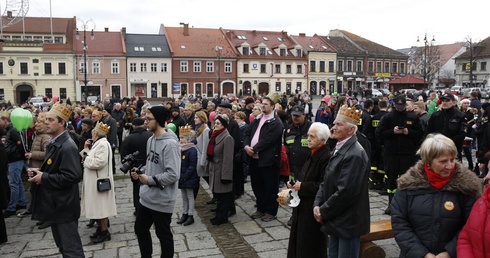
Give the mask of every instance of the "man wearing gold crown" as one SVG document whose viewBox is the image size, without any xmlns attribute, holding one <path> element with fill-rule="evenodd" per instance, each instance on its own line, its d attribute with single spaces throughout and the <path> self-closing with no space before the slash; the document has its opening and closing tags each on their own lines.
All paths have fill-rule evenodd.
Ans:
<svg viewBox="0 0 490 258">
<path fill-rule="evenodd" d="M 356 136 L 357 126 L 361 112 L 354 107 L 350 108 L 344 104 L 339 110 L 332 129 L 331 138 L 338 140 L 333 154 L 325 171 L 324 178 L 315 197 L 313 212 L 316 221 L 322 224 L 321 230 L 330 236 L 329 245 L 329 258 L 359 257 L 360 243 L 360 236 L 369 232 L 370 228 L 370 215 L 368 185 L 368 180 L 370 165 L 367 153 L 358 142 Z"/>
<path fill-rule="evenodd" d="M 81 178 L 82 173 L 80 163 L 80 155 L 78 155 L 78 147 L 65 129 L 72 113 L 71 109 L 63 104 L 56 103 L 46 115 L 46 133 L 52 137 L 47 148 L 45 159 L 40 168 L 33 168 L 28 170 L 29 181 L 37 184 L 35 198 L 32 203 L 33 207 L 32 219 L 43 221 L 50 223 L 53 237 L 57 246 L 64 257 L 84 257 L 83 249 L 80 237 L 78 231 L 78 220 L 80 216 L 80 197 L 78 184 Z"/>
</svg>

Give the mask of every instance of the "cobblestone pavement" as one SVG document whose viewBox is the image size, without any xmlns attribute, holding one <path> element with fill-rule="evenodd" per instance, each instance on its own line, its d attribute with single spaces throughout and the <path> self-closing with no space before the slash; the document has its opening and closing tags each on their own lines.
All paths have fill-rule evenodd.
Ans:
<svg viewBox="0 0 490 258">
<path fill-rule="evenodd" d="M 230 223 L 217 226 L 210 225 L 209 219 L 214 216 L 206 202 L 211 199 L 207 184 L 202 180 L 201 187 L 196 203 L 195 224 L 188 226 L 184 226 L 176 224 L 177 219 L 181 216 L 182 201 L 179 195 L 172 221 L 175 245 L 175 257 L 181 258 L 192 257 L 261 257 L 265 258 L 286 257 L 289 234 L 289 228 L 287 222 L 291 214 L 291 208 L 280 206 L 276 221 L 264 222 L 259 219 L 254 221 L 249 217 L 255 210 L 253 193 L 249 182 L 245 184 L 245 195 L 236 201 L 238 213 L 230 218 Z M 110 219 L 111 225 L 109 230 L 113 239 L 99 244 L 90 243 L 89 235 L 93 233 L 94 229 L 86 227 L 87 219 L 80 218 L 79 229 L 86 257 L 101 257 L 105 258 L 114 257 L 122 258 L 129 257 L 139 257 L 139 250 L 134 230 L 134 219 L 132 203 L 132 185 L 129 177 L 118 172 L 115 183 L 116 197 L 118 215 Z M 0 257 L 4 258 L 25 257 L 60 257 L 49 228 L 40 230 L 30 218 L 11 217 L 6 219 L 9 241 L 0 247 Z M 370 195 L 371 209 L 371 217 L 373 221 L 390 218 L 382 213 L 387 206 L 387 198 L 371 191 Z M 375 242 L 383 247 L 389 257 L 398 257 L 399 250 L 394 239 Z M 154 257 L 159 257 L 160 251 L 158 240 L 152 229 L 152 235 L 154 246 Z"/>
</svg>

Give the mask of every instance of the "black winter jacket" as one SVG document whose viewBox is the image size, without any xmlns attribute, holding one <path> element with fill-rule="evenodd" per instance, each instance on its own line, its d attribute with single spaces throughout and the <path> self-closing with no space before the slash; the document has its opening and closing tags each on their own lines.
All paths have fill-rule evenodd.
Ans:
<svg viewBox="0 0 490 258">
<path fill-rule="evenodd" d="M 181 170 L 179 182 L 179 189 L 193 189 L 199 185 L 199 178 L 197 174 L 197 150 L 195 146 L 181 152 Z"/>
<path fill-rule="evenodd" d="M 435 133 L 440 133 L 444 135 L 453 140 L 456 146 L 459 154 L 462 150 L 463 143 L 467 132 L 467 123 L 465 114 L 458 110 L 456 106 L 454 106 L 446 110 L 443 109 L 433 113 L 430 118 L 426 130 L 426 134 Z"/>
<path fill-rule="evenodd" d="M 457 162 L 455 174 L 441 190 L 437 190 L 430 185 L 423 167 L 423 163 L 420 161 L 397 180 L 398 188 L 391 205 L 391 218 L 393 231 L 396 241 L 400 248 L 400 257 L 423 257 L 429 252 L 436 255 L 442 252 L 447 251 L 451 257 L 456 257 L 456 244 L 459 233 L 465 224 L 474 203 L 481 193 L 481 184 L 475 174 L 467 169 Z"/>
</svg>

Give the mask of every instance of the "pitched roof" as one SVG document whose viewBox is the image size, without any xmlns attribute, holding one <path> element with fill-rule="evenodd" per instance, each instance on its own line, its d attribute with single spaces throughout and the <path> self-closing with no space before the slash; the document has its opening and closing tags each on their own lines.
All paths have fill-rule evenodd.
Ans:
<svg viewBox="0 0 490 258">
<path fill-rule="evenodd" d="M 166 27 L 162 24 L 160 28 L 160 33 L 166 36 L 171 53 L 173 57 L 191 57 L 208 58 L 217 56 L 217 48 L 218 46 L 222 48 L 221 53 L 221 57 L 236 58 L 236 53 L 233 47 L 232 47 L 221 29 L 199 28 L 195 28 L 189 27 L 187 23 L 182 27 Z"/>
<path fill-rule="evenodd" d="M 490 37 L 487 37 L 487 38 L 479 42 L 473 42 L 473 46 L 475 46 L 473 49 L 473 56 L 476 57 L 489 57 L 490 55 Z M 466 59 L 470 58 L 471 54 L 472 54 L 470 49 L 467 50 L 457 57 L 457 59 Z"/>
<path fill-rule="evenodd" d="M 93 41 L 90 37 L 90 31 L 86 31 L 87 45 L 87 55 L 94 56 L 94 55 L 109 56 L 121 56 L 125 55 L 125 51 L 124 42 L 121 32 L 94 31 L 94 37 Z M 77 54 L 83 53 L 83 31 L 79 33 L 80 39 L 76 41 L 76 50 Z"/>
<path fill-rule="evenodd" d="M 33 34 L 47 34 L 51 33 L 51 19 L 48 17 L 25 17 L 24 22 L 20 21 L 9 27 L 3 28 L 3 33 L 22 33 L 23 31 L 23 25 L 26 33 Z M 74 20 L 76 18 L 58 18 L 52 17 L 53 33 L 56 34 L 66 34 L 68 30 L 74 30 L 75 28 L 70 26 L 75 26 L 74 24 L 70 24 L 70 20 Z M 4 15 L 3 19 L 4 19 L 3 23 L 5 24 L 6 17 Z"/>
<path fill-rule="evenodd" d="M 338 54 L 343 55 L 363 55 L 365 52 L 361 49 L 355 45 L 347 39 L 342 37 L 332 36 L 322 36 L 322 39 L 329 43 L 331 45 L 335 48 Z"/>
<path fill-rule="evenodd" d="M 341 30 L 342 33 L 356 44 L 358 45 L 370 55 L 381 56 L 397 57 L 404 58 L 408 58 L 405 55 L 397 51 L 374 42 L 364 38 L 357 35 L 344 30 Z"/>
<path fill-rule="evenodd" d="M 387 82 L 389 84 L 424 84 L 424 80 L 420 78 L 413 76 L 409 74 L 410 75 L 403 76 L 405 77 L 396 78 Z"/>
<path fill-rule="evenodd" d="M 456 53 L 464 47 L 464 43 L 462 42 L 455 42 L 457 43 L 450 44 L 438 45 L 440 57 L 440 63 L 443 65 L 447 63 L 452 58 L 453 58 Z"/>
<path fill-rule="evenodd" d="M 161 34 L 126 34 L 125 38 L 127 53 L 127 57 L 166 57 L 170 58 L 171 56 L 169 47 L 166 36 Z"/>
<path fill-rule="evenodd" d="M 335 53 L 336 51 L 334 47 L 330 44 L 328 43 L 319 36 L 315 34 L 315 35 L 311 36 L 307 36 L 304 34 L 300 34 L 297 36 L 293 35 L 289 36 L 297 43 L 302 46 L 305 50 L 310 51 L 320 52 Z"/>
</svg>

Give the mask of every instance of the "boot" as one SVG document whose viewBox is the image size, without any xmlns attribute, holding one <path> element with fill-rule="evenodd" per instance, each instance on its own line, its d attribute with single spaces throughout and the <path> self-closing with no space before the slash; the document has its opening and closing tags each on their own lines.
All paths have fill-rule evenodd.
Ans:
<svg viewBox="0 0 490 258">
<path fill-rule="evenodd" d="M 194 220 L 193 215 L 189 215 L 187 218 L 187 219 L 183 224 L 184 226 L 188 226 L 189 225 L 194 224 Z"/>
<path fill-rule="evenodd" d="M 99 236 L 100 232 L 101 232 L 100 227 L 98 227 L 94 234 L 90 235 L 90 239 L 93 239 Z"/>
<path fill-rule="evenodd" d="M 87 226 L 86 227 L 90 228 L 93 227 L 95 226 L 93 225 L 97 222 L 96 221 L 95 219 L 90 219 L 89 223 L 85 225 Z"/>
<path fill-rule="evenodd" d="M 181 218 L 177 221 L 177 224 L 181 224 L 187 221 L 188 218 L 188 214 L 183 214 Z"/>
<path fill-rule="evenodd" d="M 388 194 L 389 200 L 388 206 L 385 210 L 384 213 L 387 215 L 391 215 L 391 203 L 393 198 L 393 194 Z"/>
</svg>

